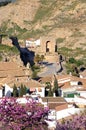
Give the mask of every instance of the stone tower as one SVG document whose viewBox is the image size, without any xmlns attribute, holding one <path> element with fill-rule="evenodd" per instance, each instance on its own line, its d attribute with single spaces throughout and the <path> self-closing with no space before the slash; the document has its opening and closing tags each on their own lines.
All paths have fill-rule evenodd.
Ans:
<svg viewBox="0 0 86 130">
<path fill-rule="evenodd" d="M 48 53 L 46 52 L 53 53 L 55 52 L 56 44 L 55 38 L 49 37 L 42 37 L 40 38 L 41 42 L 40 48 L 42 53 Z"/>
</svg>

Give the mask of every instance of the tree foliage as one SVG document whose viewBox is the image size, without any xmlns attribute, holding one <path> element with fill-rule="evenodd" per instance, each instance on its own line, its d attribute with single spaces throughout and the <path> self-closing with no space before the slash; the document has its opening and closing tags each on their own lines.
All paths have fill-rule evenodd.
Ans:
<svg viewBox="0 0 86 130">
<path fill-rule="evenodd" d="M 36 55 L 35 56 L 34 60 L 38 65 L 39 62 L 43 62 L 44 58 L 44 55 L 40 55 L 38 54 Z"/>
<path fill-rule="evenodd" d="M 83 61 L 79 60 L 74 59 L 76 58 L 71 57 L 70 59 L 69 57 L 69 62 L 70 64 L 74 64 L 78 67 L 81 65 L 83 65 Z"/>
<path fill-rule="evenodd" d="M 33 100 L 32 101 L 28 99 L 27 98 L 27 103 L 24 105 L 19 104 L 15 98 L 10 98 L 8 99 L 2 99 L 0 102 L 0 122 L 2 125 L 2 126 L 0 125 L 0 128 L 6 130 L 6 129 L 11 130 L 44 130 L 43 127 L 43 126 L 47 126 L 46 122 L 44 121 L 46 117 L 47 120 L 47 117 L 49 110 L 48 108 L 45 108 L 37 103 Z"/>
<path fill-rule="evenodd" d="M 57 79 L 55 75 L 54 76 L 54 84 L 53 91 L 57 97 L 58 96 L 59 96 L 58 88 L 59 88 Z"/>
<path fill-rule="evenodd" d="M 56 130 L 86 130 L 86 113 L 79 113 L 81 114 L 77 114 L 74 116 L 70 118 L 72 119 L 66 119 L 68 120 L 63 119 L 62 122 L 59 123 L 58 121 L 57 125 Z"/>
<path fill-rule="evenodd" d="M 50 82 L 46 82 L 45 92 L 45 96 L 49 96 L 52 97 L 53 96 L 53 92 L 51 83 Z"/>
<path fill-rule="evenodd" d="M 53 92 L 52 87 L 50 82 L 45 83 L 48 85 L 45 87 L 49 89 L 48 94 L 48 96 L 52 97 L 53 96 Z"/>
<path fill-rule="evenodd" d="M 21 97 L 26 94 L 26 86 L 22 84 L 21 85 L 19 91 L 19 96 Z"/>
<path fill-rule="evenodd" d="M 18 91 L 16 85 L 14 83 L 13 90 L 13 97 L 18 97 Z"/>
</svg>

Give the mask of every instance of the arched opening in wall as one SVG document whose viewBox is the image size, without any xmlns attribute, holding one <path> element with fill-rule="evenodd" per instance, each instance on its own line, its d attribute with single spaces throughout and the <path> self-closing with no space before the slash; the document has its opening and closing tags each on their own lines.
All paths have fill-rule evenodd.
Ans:
<svg viewBox="0 0 86 130">
<path fill-rule="evenodd" d="M 82 85 L 84 84 L 80 81 L 79 80 L 78 85 Z"/>
<path fill-rule="evenodd" d="M 86 70 L 86 68 L 85 67 L 81 67 L 80 70 L 82 72 Z"/>
<path fill-rule="evenodd" d="M 46 44 L 46 52 L 49 52 L 50 50 L 49 46 L 50 42 L 51 41 L 47 41 Z"/>
<path fill-rule="evenodd" d="M 57 52 L 57 42 L 55 45 L 55 52 Z"/>
</svg>

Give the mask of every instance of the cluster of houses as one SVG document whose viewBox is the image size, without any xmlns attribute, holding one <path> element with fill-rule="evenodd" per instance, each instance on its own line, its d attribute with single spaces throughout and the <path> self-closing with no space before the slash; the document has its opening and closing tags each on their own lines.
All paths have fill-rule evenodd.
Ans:
<svg viewBox="0 0 86 130">
<path fill-rule="evenodd" d="M 5 89 L 5 96 L 6 96 L 8 91 L 12 91 L 12 88 L 15 83 L 18 88 L 21 84 L 21 83 L 28 87 L 31 91 L 36 92 L 38 95 L 39 93 L 41 97 L 45 97 L 45 93 L 46 83 L 49 82 L 53 87 L 54 79 L 54 75 L 50 75 L 48 76 L 42 77 L 37 81 L 30 78 L 30 76 L 29 69 L 27 72 L 27 68 L 26 68 L 23 66 L 21 66 L 14 62 L 0 62 L 0 97 L 4 96 L 3 95 L 2 89 L 4 85 Z M 74 92 L 76 95 L 76 93 L 80 95 L 81 96 L 82 96 L 86 97 L 86 77 L 84 74 L 84 77 L 82 72 L 80 75 L 80 77 L 76 77 L 71 75 L 56 75 L 56 77 L 58 81 L 59 87 L 61 91 L 61 95 L 60 96 L 64 97 L 68 97 L 68 95 L 70 96 L 74 96 Z M 85 74 L 85 72 L 83 73 Z"/>
<path fill-rule="evenodd" d="M 46 85 L 47 82 L 51 82 L 50 83 L 53 87 L 54 79 L 54 75 L 50 75 L 45 77 L 41 77 L 38 81 L 31 79 L 29 75 L 30 75 L 29 70 L 27 71 L 25 67 L 23 66 L 21 66 L 14 62 L 0 62 L 0 97 L 6 96 L 10 96 L 10 94 L 13 90 L 13 86 L 15 83 L 18 88 L 21 84 L 21 83 L 25 85 L 29 90 L 30 88 L 30 91 L 34 92 L 42 97 L 45 97 L 45 93 Z M 61 92 L 60 96 L 63 97 L 74 97 L 74 95 L 82 96 L 82 97 L 86 98 L 86 75 L 85 75 L 86 73 L 85 72 L 80 74 L 80 77 L 76 77 L 71 75 L 56 75 L 56 77 L 58 81 L 59 87 L 61 91 Z M 3 96 L 3 92 L 4 90 L 4 94 Z M 84 77 L 83 75 L 84 73 Z"/>
<path fill-rule="evenodd" d="M 80 110 L 86 108 L 86 70 L 80 73 L 80 77 L 73 76 L 69 74 L 70 75 L 65 74 L 55 75 L 50 75 L 43 77 L 42 76 L 39 80 L 35 80 L 30 77 L 30 72 L 28 68 L 23 66 L 23 65 L 18 64 L 15 62 L 7 61 L 9 62 L 0 62 L 0 97 L 1 99 L 5 97 L 10 97 L 13 91 L 13 87 L 15 83 L 18 89 L 21 85 L 22 84 L 26 86 L 28 90 L 32 93 L 31 94 L 27 93 L 24 97 L 19 97 L 18 100 L 19 102 L 24 103 L 25 103 L 25 96 L 29 96 L 29 98 L 32 98 L 38 102 L 41 102 L 45 107 L 47 106 L 50 108 L 51 112 L 51 114 L 47 117 L 51 119 L 52 118 L 55 120 L 60 120 L 60 119 L 68 117 L 76 113 L 77 112 L 82 111 Z M 45 94 L 46 88 L 46 83 L 50 83 L 52 87 L 54 84 L 55 76 L 58 82 L 60 93 L 59 97 L 56 97 L 54 93 L 53 96 L 54 97 L 49 97 Z M 41 47 L 41 50 L 45 53 L 49 52 L 53 52 L 54 53 L 56 48 L 56 44 L 49 44 L 53 42 L 51 39 L 46 39 L 43 43 Z M 38 40 L 34 41 L 32 40 L 26 40 L 26 47 L 32 48 L 33 47 L 40 46 L 41 42 L 39 38 Z"/>
</svg>

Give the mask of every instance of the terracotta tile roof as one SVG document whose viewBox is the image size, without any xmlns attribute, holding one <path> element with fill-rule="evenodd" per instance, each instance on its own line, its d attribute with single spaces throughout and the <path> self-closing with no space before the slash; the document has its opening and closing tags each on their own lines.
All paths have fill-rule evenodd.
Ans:
<svg viewBox="0 0 86 130">
<path fill-rule="evenodd" d="M 29 76 L 29 70 L 27 74 L 26 72 L 26 68 L 22 66 L 20 66 L 16 63 L 12 62 L 0 62 L 0 78 L 13 77 L 20 77 Z"/>
<path fill-rule="evenodd" d="M 86 88 L 86 79 L 83 79 L 79 77 L 72 76 L 71 78 L 71 82 L 72 81 L 82 82 L 82 87 L 85 88 Z"/>
<path fill-rule="evenodd" d="M 7 77 L 7 73 L 6 73 L 2 71 L 0 71 L 0 78 L 6 78 Z"/>
<path fill-rule="evenodd" d="M 51 109 L 61 110 L 67 108 L 68 106 L 68 105 L 64 98 L 60 97 L 46 97 L 42 98 L 43 103 L 44 102 L 47 102 L 48 107 Z"/>
<path fill-rule="evenodd" d="M 58 80 L 62 79 L 66 80 L 64 79 L 68 79 L 72 76 L 65 74 L 61 75 L 56 75 L 56 76 Z"/>
<path fill-rule="evenodd" d="M 14 70 L 19 68 L 17 64 L 14 62 L 0 62 L 0 71 L 10 70 Z"/>
<path fill-rule="evenodd" d="M 83 79 L 79 77 L 76 77 L 76 76 L 70 76 L 70 75 L 56 75 L 56 78 L 57 78 L 60 87 L 61 86 L 62 89 L 73 88 L 74 86 L 71 86 L 71 84 L 70 83 L 71 81 L 74 81 L 74 82 L 82 82 L 83 85 L 82 86 L 83 88 L 86 88 L 86 79 Z M 40 80 L 39 80 L 40 83 L 52 82 L 54 80 L 54 75 L 50 75 L 50 76 L 42 77 L 42 78 L 40 78 Z M 75 87 L 77 87 L 75 86 Z M 65 81 L 65 82 L 64 82 Z M 77 85 L 78 86 L 78 85 Z"/>
<path fill-rule="evenodd" d="M 70 84 L 70 82 L 66 82 L 62 84 L 60 82 L 59 86 L 62 86 L 59 88 L 64 89 L 72 88 L 72 86 Z"/>
<path fill-rule="evenodd" d="M 43 83 L 48 82 L 52 82 L 53 79 L 54 81 L 54 75 L 48 75 L 50 76 L 46 76 L 39 79 L 39 82 Z M 70 75 L 55 75 L 58 81 L 58 82 L 62 80 L 70 79 Z"/>
<path fill-rule="evenodd" d="M 5 84 L 5 83 L 12 87 L 13 87 L 14 83 L 18 82 L 21 83 L 27 81 L 28 81 L 28 77 L 17 77 L 19 78 L 9 76 L 9 77 L 4 78 L 0 78 L 0 82 L 1 86 Z M 17 80 L 18 80 L 18 81 L 17 82 Z"/>
<path fill-rule="evenodd" d="M 15 83 L 17 87 L 21 86 L 22 83 L 24 85 L 28 88 L 33 88 L 42 87 L 42 85 L 38 82 L 34 80 L 28 80 L 27 82 L 23 81 L 24 82 L 18 81 L 17 81 L 10 83 L 9 84 L 10 88 L 11 86 L 12 88 Z"/>
<path fill-rule="evenodd" d="M 68 107 L 68 103 L 64 103 L 59 105 L 57 104 L 56 108 L 55 106 L 56 111 L 60 111 L 64 109 L 67 109 Z"/>
<path fill-rule="evenodd" d="M 70 88 L 71 86 L 70 85 L 70 81 L 69 83 L 70 76 L 68 75 L 56 75 L 56 77 L 58 81 L 59 87 L 66 88 Z M 40 78 L 40 81 L 39 79 L 40 83 L 52 82 L 54 79 L 54 75 L 49 75 L 51 76 L 48 76 Z M 69 80 L 64 83 L 62 83 L 60 82 L 65 80 Z"/>
<path fill-rule="evenodd" d="M 48 75 L 50 76 L 46 76 L 39 79 L 40 84 L 41 83 L 52 82 L 52 76 L 54 75 Z"/>
<path fill-rule="evenodd" d="M 76 91 L 86 91 L 86 88 L 82 87 L 81 88 L 77 88 Z"/>
<path fill-rule="evenodd" d="M 31 88 L 32 89 L 33 88 L 34 89 L 38 87 L 39 88 L 43 87 L 43 85 L 36 81 L 31 79 L 32 80 L 28 80 L 27 76 L 25 79 L 25 76 L 23 80 L 23 78 L 21 78 L 17 80 L 17 78 L 13 77 L 7 77 L 9 78 L 5 78 L 3 79 L 2 77 L 2 81 L 0 78 L 0 87 L 2 90 L 2 85 L 6 84 L 5 83 L 11 87 L 12 89 L 15 83 L 17 87 L 21 86 L 21 84 L 25 85 L 27 88 Z"/>
<path fill-rule="evenodd" d="M 16 80 L 16 78 L 11 77 L 7 77 L 5 78 L 0 78 L 0 84 L 5 85 L 3 84 L 8 84 L 12 82 L 15 82 Z"/>
<path fill-rule="evenodd" d="M 56 111 L 60 111 L 68 108 L 68 104 L 66 103 L 48 103 L 48 107 L 51 109 L 55 109 Z"/>
<path fill-rule="evenodd" d="M 86 97 L 80 96 L 79 97 L 79 98 L 86 99 Z"/>
<path fill-rule="evenodd" d="M 78 81 L 82 78 L 74 76 L 70 76 L 71 81 Z"/>
<path fill-rule="evenodd" d="M 61 103 L 48 103 L 49 110 L 50 109 L 54 109 L 59 106 L 63 104 Z"/>
<path fill-rule="evenodd" d="M 62 97 L 43 97 L 42 100 L 43 102 L 47 102 L 48 100 L 48 103 L 52 103 L 50 102 L 57 103 L 67 103 L 65 99 Z"/>
<path fill-rule="evenodd" d="M 21 77 L 24 76 L 28 76 L 30 74 L 26 75 L 25 72 L 21 69 L 17 70 L 19 69 L 15 70 L 12 70 L 0 71 L 0 77 L 15 76 L 15 77 L 19 76 Z"/>
</svg>

